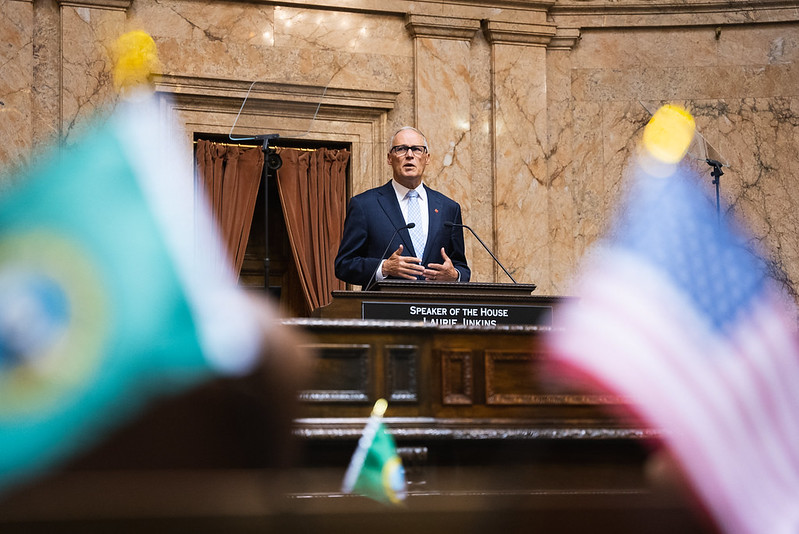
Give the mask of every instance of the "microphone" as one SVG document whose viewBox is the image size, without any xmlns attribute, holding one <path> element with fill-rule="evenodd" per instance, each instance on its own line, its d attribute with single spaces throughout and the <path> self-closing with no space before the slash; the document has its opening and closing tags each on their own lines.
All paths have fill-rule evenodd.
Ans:
<svg viewBox="0 0 799 534">
<path fill-rule="evenodd" d="M 415 223 L 412 222 L 396 229 L 389 240 L 387 245 L 380 257 L 381 262 L 388 251 L 394 238 L 395 238 L 399 231 L 406 229 L 411 229 L 415 227 Z M 375 272 L 371 275 L 370 280 L 363 291 L 368 291 L 377 280 L 376 277 L 376 269 Z"/>
<path fill-rule="evenodd" d="M 449 228 L 454 227 L 459 227 L 468 229 L 480 243 L 491 256 L 494 260 L 503 270 L 507 275 L 513 282 L 514 284 L 518 283 L 505 268 L 501 263 L 491 251 L 479 237 L 470 227 L 464 224 L 458 224 L 451 222 L 444 222 L 444 226 Z"/>
</svg>

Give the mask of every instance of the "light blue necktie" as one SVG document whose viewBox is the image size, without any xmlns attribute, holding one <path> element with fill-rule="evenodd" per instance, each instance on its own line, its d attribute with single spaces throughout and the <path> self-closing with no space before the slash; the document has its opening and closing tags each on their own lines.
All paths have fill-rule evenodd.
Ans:
<svg viewBox="0 0 799 534">
<path fill-rule="evenodd" d="M 416 258 L 422 259 L 426 240 L 426 236 L 423 228 L 421 210 L 420 206 L 419 195 L 416 190 L 411 190 L 406 195 L 408 202 L 408 223 L 415 223 L 415 227 L 409 230 L 413 245 Z"/>
</svg>

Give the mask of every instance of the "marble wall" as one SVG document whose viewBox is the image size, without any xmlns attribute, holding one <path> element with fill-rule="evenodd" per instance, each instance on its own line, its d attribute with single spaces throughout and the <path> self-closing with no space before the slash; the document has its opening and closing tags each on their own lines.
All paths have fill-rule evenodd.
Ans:
<svg viewBox="0 0 799 534">
<path fill-rule="evenodd" d="M 113 102 L 108 49 L 116 36 L 132 28 L 146 29 L 158 43 L 163 70 L 156 79 L 158 92 L 171 96 L 168 111 L 178 115 L 191 132 L 221 133 L 245 136 L 256 133 L 279 133 L 282 137 L 351 143 L 352 150 L 351 194 L 381 184 L 391 176 L 385 160 L 386 140 L 397 127 L 411 123 L 427 133 L 433 153 L 425 181 L 462 203 L 465 219 L 520 282 L 538 284 L 540 294 L 568 294 L 574 270 L 613 215 L 633 149 L 652 110 L 665 101 L 683 104 L 693 112 L 703 137 L 729 165 L 720 184 L 725 213 L 742 217 L 753 230 L 759 245 L 773 262 L 774 274 L 796 298 L 799 287 L 799 159 L 796 145 L 799 122 L 799 9 L 794 1 L 708 0 L 704 1 L 554 0 L 531 2 L 500 0 L 296 0 L 243 2 L 211 0 L 0 0 L 0 134 L 0 185 L 8 183 L 14 169 L 35 157 L 36 149 L 58 138 L 69 143 L 89 116 Z M 508 281 L 477 241 L 467 235 L 467 251 L 476 281 Z"/>
</svg>

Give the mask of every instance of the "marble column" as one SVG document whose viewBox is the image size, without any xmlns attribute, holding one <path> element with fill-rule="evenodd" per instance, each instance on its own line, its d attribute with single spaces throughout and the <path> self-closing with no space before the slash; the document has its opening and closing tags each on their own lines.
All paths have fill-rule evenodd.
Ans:
<svg viewBox="0 0 799 534">
<path fill-rule="evenodd" d="M 547 90 L 548 144 L 547 172 L 549 179 L 549 204 L 548 208 L 549 240 L 549 283 L 546 290 L 556 295 L 568 294 L 576 262 L 583 252 L 579 244 L 578 221 L 574 196 L 580 185 L 579 176 L 575 175 L 571 162 L 575 156 L 574 129 L 571 92 L 571 51 L 581 35 L 578 28 L 559 28 L 547 46 Z"/>
<path fill-rule="evenodd" d="M 483 29 L 491 45 L 491 70 L 492 80 L 495 205 L 494 227 L 495 237 L 495 253 L 519 283 L 536 283 L 541 294 L 551 293 L 550 252 L 549 188 L 550 182 L 547 165 L 549 151 L 547 105 L 547 45 L 556 33 L 555 27 L 547 24 L 529 24 L 488 21 L 483 22 Z M 495 281 L 507 281 L 503 272 L 497 268 L 495 272 Z"/>
<path fill-rule="evenodd" d="M 33 2 L 23 1 L 0 0 L 0 40 L 3 44 L 0 60 L 4 67 L 0 81 L 0 137 L 3 141 L 0 145 L 0 188 L 11 173 L 25 163 L 32 139 L 31 118 L 33 111 L 31 88 L 33 84 L 32 74 L 34 61 L 33 56 Z"/>
<path fill-rule="evenodd" d="M 56 0 L 37 1 L 34 10 L 33 35 L 33 49 L 35 50 L 33 68 L 33 84 L 31 88 L 32 100 L 32 147 L 35 151 L 40 148 L 44 149 L 59 140 L 61 135 L 61 48 L 60 7 Z"/>
<path fill-rule="evenodd" d="M 427 136 L 431 152 L 431 160 L 425 174 L 425 183 L 460 203 L 463 210 L 464 223 L 469 225 L 472 194 L 472 154 L 470 145 L 471 119 L 471 109 L 470 42 L 480 28 L 480 21 L 475 19 L 430 16 L 413 14 L 408 16 L 406 26 L 414 39 L 414 58 L 415 70 L 414 101 L 415 125 Z M 474 240 L 466 239 L 466 253 L 475 275 L 472 279 L 479 279 L 480 274 L 486 267 L 474 262 L 476 252 Z"/>
</svg>

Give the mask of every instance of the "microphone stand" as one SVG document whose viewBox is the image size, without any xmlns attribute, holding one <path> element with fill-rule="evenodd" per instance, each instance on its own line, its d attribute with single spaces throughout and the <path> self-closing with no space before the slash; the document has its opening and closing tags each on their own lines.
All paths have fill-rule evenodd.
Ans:
<svg viewBox="0 0 799 534">
<path fill-rule="evenodd" d="M 514 284 L 518 283 L 501 263 L 482 240 L 479 237 L 468 225 L 447 222 L 443 224 L 446 226 L 459 226 L 468 229 L 472 234 L 480 243 L 488 253 L 489 253 L 496 263 L 496 264 L 500 266 L 508 277 L 512 280 Z"/>
<path fill-rule="evenodd" d="M 265 256 L 263 261 L 264 267 L 264 291 L 269 294 L 270 288 L 269 282 L 270 268 L 269 245 L 269 193 L 268 178 L 270 170 L 275 171 L 282 166 L 282 160 L 279 155 L 275 152 L 270 151 L 269 144 L 271 140 L 279 138 L 279 134 L 254 135 L 254 139 L 262 140 L 262 150 L 264 154 L 264 164 L 262 168 L 263 197 L 264 201 L 264 232 Z"/>
<path fill-rule="evenodd" d="M 713 167 L 711 174 L 714 178 L 712 182 L 715 186 L 716 196 L 717 218 L 718 223 L 720 224 L 720 195 L 719 191 L 720 187 L 720 177 L 725 173 L 721 170 L 722 164 L 718 161 L 711 159 L 706 159 L 706 163 Z"/>
</svg>

